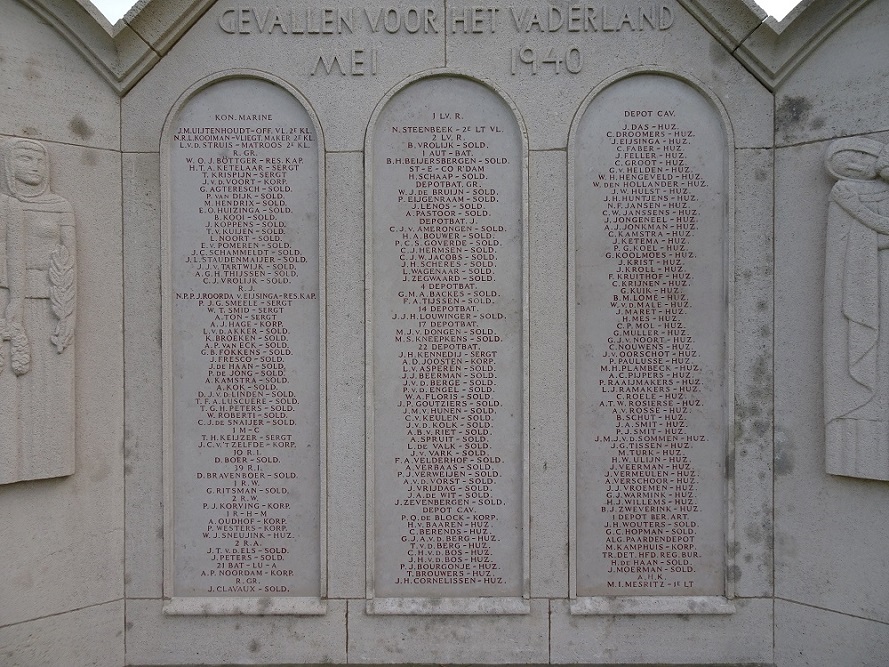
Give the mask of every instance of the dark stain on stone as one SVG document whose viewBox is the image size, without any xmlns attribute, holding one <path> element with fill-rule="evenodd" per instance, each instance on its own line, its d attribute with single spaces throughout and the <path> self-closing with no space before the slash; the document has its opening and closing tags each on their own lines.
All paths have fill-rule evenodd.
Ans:
<svg viewBox="0 0 889 667">
<path fill-rule="evenodd" d="M 789 131 L 795 126 L 805 123 L 812 108 L 811 102 L 806 98 L 802 96 L 794 97 L 788 96 L 783 99 L 776 111 L 776 129 L 780 130 Z"/>
<path fill-rule="evenodd" d="M 734 476 L 734 470 L 735 466 L 734 457 L 726 454 L 725 461 L 725 477 L 728 479 L 732 479 Z"/>
<path fill-rule="evenodd" d="M 129 585 L 131 583 L 132 579 L 132 578 L 130 574 L 125 574 L 124 579 L 124 581 L 125 585 Z"/>
<path fill-rule="evenodd" d="M 93 150 L 88 150 L 84 152 L 82 159 L 82 163 L 87 166 L 95 166 L 98 162 L 98 152 Z"/>
<path fill-rule="evenodd" d="M 769 433 L 770 425 L 768 421 L 760 419 L 761 420 L 755 420 L 753 426 L 754 433 L 760 438 L 764 437 Z"/>
<path fill-rule="evenodd" d="M 710 50 L 711 59 L 717 64 L 723 64 L 729 58 L 729 54 L 725 47 L 719 43 L 715 41 L 711 43 Z"/>
<path fill-rule="evenodd" d="M 39 68 L 40 62 L 32 57 L 26 60 L 25 65 L 25 76 L 28 80 L 33 81 L 42 78 Z"/>
<path fill-rule="evenodd" d="M 260 647 L 259 643 L 256 639 L 252 639 L 249 645 L 249 650 L 254 653 L 258 651 Z"/>
<path fill-rule="evenodd" d="M 768 308 L 768 304 L 765 300 L 761 300 L 757 302 L 756 306 L 757 310 L 761 311 L 766 311 Z"/>
<path fill-rule="evenodd" d="M 826 120 L 822 117 L 818 117 L 813 120 L 811 124 L 811 130 L 818 130 L 825 126 Z"/>
<path fill-rule="evenodd" d="M 753 381 L 758 384 L 761 384 L 769 380 L 769 366 L 768 359 L 765 355 L 761 355 L 756 361 L 753 368 Z"/>
<path fill-rule="evenodd" d="M 126 630 L 130 630 L 134 627 L 134 623 L 131 621 L 127 621 L 125 625 Z"/>
<path fill-rule="evenodd" d="M 753 559 L 753 555 L 751 554 L 746 554 L 743 558 L 744 562 L 747 563 L 751 563 Z"/>
<path fill-rule="evenodd" d="M 755 178 L 758 182 L 764 182 L 768 180 L 770 176 L 770 172 L 764 169 L 756 169 L 754 174 Z"/>
<path fill-rule="evenodd" d="M 761 354 L 753 365 L 752 377 L 753 383 L 748 389 L 749 396 L 756 408 L 755 410 L 751 407 L 750 414 L 757 417 L 763 413 L 759 405 L 766 405 L 770 403 L 772 399 L 772 386 L 771 357 L 767 354 Z M 768 338 L 771 332 L 767 327 L 759 330 L 760 335 L 764 338 Z"/>
<path fill-rule="evenodd" d="M 766 533 L 768 532 L 768 521 L 766 521 L 766 525 L 764 526 L 757 523 L 751 523 L 746 526 L 744 530 L 745 535 L 752 543 L 757 544 L 762 542 Z"/>
<path fill-rule="evenodd" d="M 27 126 L 22 128 L 21 133 L 24 136 L 36 136 L 40 133 L 37 129 L 31 126 Z"/>
<path fill-rule="evenodd" d="M 94 134 L 94 130 L 89 126 L 84 118 L 80 114 L 76 114 L 68 124 L 69 130 L 79 138 L 85 140 L 91 138 Z"/>
<path fill-rule="evenodd" d="M 125 463 L 124 468 L 124 473 L 125 475 L 129 475 L 132 473 L 132 469 L 130 465 Z"/>
<path fill-rule="evenodd" d="M 742 576 L 741 568 L 737 565 L 732 565 L 728 572 L 728 576 L 729 580 L 736 582 L 740 580 Z"/>
<path fill-rule="evenodd" d="M 159 527 L 156 532 L 156 536 L 159 540 L 164 538 L 164 532 L 163 527 Z"/>
<path fill-rule="evenodd" d="M 751 403 L 747 404 L 742 404 L 737 407 L 738 415 L 741 419 L 751 419 L 758 417 L 762 414 L 762 407 L 757 403 Z M 750 398 L 756 400 L 758 399 L 759 391 L 755 386 L 750 388 Z"/>
</svg>

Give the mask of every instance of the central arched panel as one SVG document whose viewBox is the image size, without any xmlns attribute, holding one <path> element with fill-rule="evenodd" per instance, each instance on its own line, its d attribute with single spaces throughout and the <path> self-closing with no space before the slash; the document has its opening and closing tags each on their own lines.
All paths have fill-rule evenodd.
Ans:
<svg viewBox="0 0 889 667">
<path fill-rule="evenodd" d="M 526 613 L 527 541 L 527 329 L 524 291 L 526 267 L 525 182 L 525 141 L 514 109 L 489 87 L 460 76 L 437 76 L 413 82 L 386 101 L 372 126 L 367 162 L 368 202 L 368 429 L 369 548 L 368 583 L 369 610 L 378 613 Z"/>
</svg>

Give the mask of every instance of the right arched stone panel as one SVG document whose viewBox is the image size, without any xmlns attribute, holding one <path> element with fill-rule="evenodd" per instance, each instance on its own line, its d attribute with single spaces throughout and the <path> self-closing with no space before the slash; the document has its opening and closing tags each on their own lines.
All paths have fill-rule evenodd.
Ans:
<svg viewBox="0 0 889 667">
<path fill-rule="evenodd" d="M 659 74 L 641 74 L 618 80 L 593 98 L 573 133 L 573 314 L 574 379 L 572 383 L 575 533 L 574 547 L 575 593 L 578 597 L 617 596 L 721 596 L 725 594 L 727 399 L 726 371 L 729 334 L 726 280 L 728 209 L 727 137 L 719 111 L 695 88 L 675 78 Z"/>
</svg>

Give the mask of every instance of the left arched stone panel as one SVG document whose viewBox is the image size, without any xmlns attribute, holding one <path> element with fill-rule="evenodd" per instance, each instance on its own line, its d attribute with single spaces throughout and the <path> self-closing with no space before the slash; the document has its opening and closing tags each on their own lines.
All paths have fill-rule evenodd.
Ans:
<svg viewBox="0 0 889 667">
<path fill-rule="evenodd" d="M 165 133 L 167 188 L 165 239 L 165 471 L 168 512 L 166 596 L 168 613 L 323 613 L 322 465 L 324 460 L 322 357 L 322 198 L 319 159 L 321 137 L 307 106 L 281 85 L 258 78 L 239 76 L 211 82 L 191 95 L 170 118 Z"/>
</svg>

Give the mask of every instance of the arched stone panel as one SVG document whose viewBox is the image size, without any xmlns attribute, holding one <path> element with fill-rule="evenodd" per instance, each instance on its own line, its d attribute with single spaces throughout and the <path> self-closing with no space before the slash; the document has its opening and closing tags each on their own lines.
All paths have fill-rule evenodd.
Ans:
<svg viewBox="0 0 889 667">
<path fill-rule="evenodd" d="M 165 439 L 167 448 L 166 483 L 168 506 L 166 609 L 167 613 L 292 613 L 323 613 L 324 559 L 324 488 L 323 281 L 322 189 L 320 175 L 321 142 L 317 125 L 306 105 L 280 84 L 240 74 L 204 83 L 191 93 L 166 124 L 165 139 L 167 178 L 165 272 Z"/>
<path fill-rule="evenodd" d="M 376 613 L 527 613 L 527 573 L 527 316 L 524 293 L 527 248 L 525 215 L 526 151 L 524 135 L 514 109 L 487 86 L 460 76 L 444 75 L 417 80 L 387 99 L 371 125 L 366 164 L 368 215 L 368 433 L 371 440 L 368 459 L 369 610 Z"/>
</svg>

